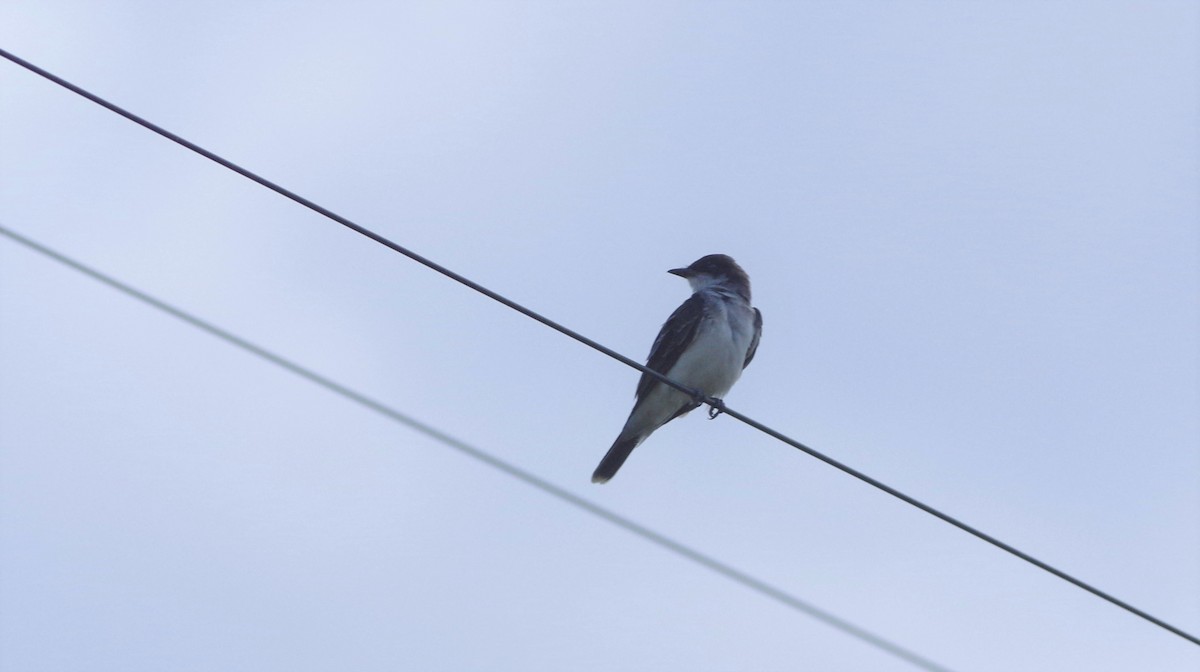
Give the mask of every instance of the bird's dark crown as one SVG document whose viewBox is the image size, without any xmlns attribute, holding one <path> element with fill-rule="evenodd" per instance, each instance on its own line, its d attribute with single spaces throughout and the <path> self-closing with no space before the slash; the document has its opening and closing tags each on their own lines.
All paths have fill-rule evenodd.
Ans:
<svg viewBox="0 0 1200 672">
<path fill-rule="evenodd" d="M 739 275 L 746 276 L 746 274 L 730 256 L 722 254 L 711 254 L 703 257 L 689 265 L 687 270 L 697 273 L 702 273 L 713 276 L 724 276 L 733 278 Z"/>
</svg>

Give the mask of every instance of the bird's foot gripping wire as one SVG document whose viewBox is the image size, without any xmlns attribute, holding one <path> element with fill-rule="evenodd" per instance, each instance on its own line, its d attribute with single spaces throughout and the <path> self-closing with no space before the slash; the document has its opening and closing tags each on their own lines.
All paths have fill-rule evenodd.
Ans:
<svg viewBox="0 0 1200 672">
<path fill-rule="evenodd" d="M 704 401 L 711 406 L 708 411 L 709 420 L 714 419 L 725 412 L 725 405 L 723 400 L 715 397 L 707 397 Z"/>
<path fill-rule="evenodd" d="M 704 404 L 711 406 L 708 411 L 709 419 L 714 419 L 721 414 L 725 412 L 725 405 L 722 399 L 708 396 L 698 390 L 691 390 L 691 396 L 695 405 L 691 408 Z"/>
</svg>

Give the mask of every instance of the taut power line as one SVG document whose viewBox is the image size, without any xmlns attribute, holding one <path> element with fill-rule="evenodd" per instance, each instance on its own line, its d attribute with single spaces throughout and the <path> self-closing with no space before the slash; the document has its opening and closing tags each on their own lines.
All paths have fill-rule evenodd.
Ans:
<svg viewBox="0 0 1200 672">
<path fill-rule="evenodd" d="M 1200 638 L 1166 622 L 1110 594 L 1044 562 L 986 533 L 804 444 L 725 406 L 721 401 L 706 397 L 658 372 L 651 369 L 494 291 L 424 257 L 320 205 L 112 103 L 1 48 L 0 55 L 16 64 L 148 129 L 352 230 L 545 325 L 590 347 L 694 397 L 736 419 L 925 512 L 1143 619 L 1200 646 Z"/>
</svg>

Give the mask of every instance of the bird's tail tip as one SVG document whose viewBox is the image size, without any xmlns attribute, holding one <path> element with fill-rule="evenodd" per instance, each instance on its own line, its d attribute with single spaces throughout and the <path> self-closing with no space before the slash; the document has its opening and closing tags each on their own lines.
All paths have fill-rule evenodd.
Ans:
<svg viewBox="0 0 1200 672">
<path fill-rule="evenodd" d="M 632 437 L 628 438 L 618 438 L 606 454 L 594 472 L 591 479 L 593 483 L 602 484 L 608 482 L 620 468 L 633 450 L 640 442 L 639 437 Z"/>
</svg>

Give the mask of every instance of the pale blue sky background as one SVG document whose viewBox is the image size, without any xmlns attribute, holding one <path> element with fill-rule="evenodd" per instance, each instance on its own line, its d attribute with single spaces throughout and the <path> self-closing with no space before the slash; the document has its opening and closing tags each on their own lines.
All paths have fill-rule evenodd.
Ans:
<svg viewBox="0 0 1200 672">
<path fill-rule="evenodd" d="M 767 326 L 757 359 L 728 398 L 730 405 L 1188 630 L 1200 633 L 1199 114 L 1200 11 L 1193 2 L 447 3 L 7 2 L 0 6 L 0 45 L 627 354 L 643 358 L 661 322 L 688 292 L 667 270 L 714 251 L 734 255 L 749 272 Z M 907 664 L 701 569 L 0 238 L 0 668 L 7 670 L 909 670 Z M 627 414 L 638 374 L 6 62 L 0 63 L 0 222 L 958 671 L 1197 670 L 1199 649 L 729 419 L 684 418 L 654 435 L 606 487 L 587 480 Z"/>
</svg>

